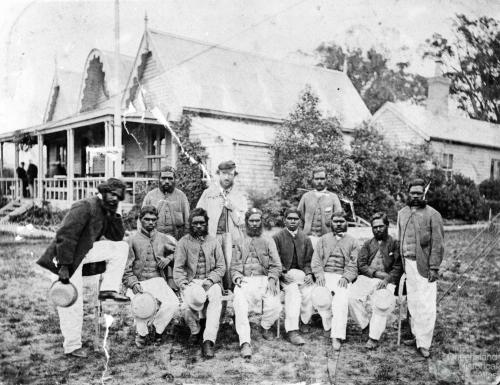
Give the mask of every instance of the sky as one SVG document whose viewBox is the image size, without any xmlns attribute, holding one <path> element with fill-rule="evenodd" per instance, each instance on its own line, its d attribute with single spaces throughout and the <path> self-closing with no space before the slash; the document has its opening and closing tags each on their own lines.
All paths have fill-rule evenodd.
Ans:
<svg viewBox="0 0 500 385">
<path fill-rule="evenodd" d="M 454 13 L 463 13 L 474 17 L 487 15 L 500 19 L 500 0 L 248 0 L 152 0 L 136 1 L 120 0 L 120 53 L 135 56 L 144 30 L 144 17 L 147 12 L 149 27 L 155 29 L 288 61 L 312 65 L 318 63 L 313 51 L 323 42 L 334 42 L 345 47 L 366 49 L 374 47 L 385 52 L 392 62 L 407 61 L 411 63 L 410 70 L 426 76 L 433 75 L 434 63 L 421 59 L 425 41 L 436 32 L 451 38 Z M 88 54 L 92 48 L 114 50 L 114 0 L 80 1 L 76 0 L 56 1 L 1 0 L 0 5 L 0 43 L 3 47 L 0 59 L 0 132 L 6 132 L 42 123 L 44 113 L 56 63 L 59 68 L 82 72 Z"/>
</svg>

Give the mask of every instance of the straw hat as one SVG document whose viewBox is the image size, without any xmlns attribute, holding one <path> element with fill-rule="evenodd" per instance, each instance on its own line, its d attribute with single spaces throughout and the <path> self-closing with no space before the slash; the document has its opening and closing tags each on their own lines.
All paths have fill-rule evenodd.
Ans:
<svg viewBox="0 0 500 385">
<path fill-rule="evenodd" d="M 59 307 L 69 307 L 75 303 L 78 297 L 78 292 L 75 285 L 72 283 L 65 284 L 58 280 L 58 281 L 53 282 L 49 290 L 49 297 L 54 304 Z"/>
<path fill-rule="evenodd" d="M 206 293 L 202 286 L 195 284 L 189 284 L 185 289 L 183 295 L 185 303 L 192 309 L 196 311 L 200 311 L 202 310 L 207 299 Z"/>
<path fill-rule="evenodd" d="M 151 293 L 147 292 L 143 292 L 135 295 L 131 300 L 131 308 L 132 314 L 135 318 L 142 319 L 148 319 L 154 315 L 158 309 L 158 304 L 156 299 Z"/>
<path fill-rule="evenodd" d="M 293 281 L 294 282 L 299 284 L 303 284 L 305 278 L 305 274 L 302 270 L 296 269 L 291 269 L 287 272 L 287 276 L 289 276 Z"/>
<path fill-rule="evenodd" d="M 317 286 L 312 290 L 311 297 L 313 306 L 319 311 L 325 310 L 329 309 L 332 305 L 332 296 L 330 290 L 326 287 L 321 286 Z"/>
<path fill-rule="evenodd" d="M 393 294 L 390 290 L 386 289 L 381 289 L 376 291 L 372 294 L 371 298 L 373 310 L 379 313 L 383 313 L 384 314 L 391 311 L 395 303 L 395 299 Z"/>
</svg>

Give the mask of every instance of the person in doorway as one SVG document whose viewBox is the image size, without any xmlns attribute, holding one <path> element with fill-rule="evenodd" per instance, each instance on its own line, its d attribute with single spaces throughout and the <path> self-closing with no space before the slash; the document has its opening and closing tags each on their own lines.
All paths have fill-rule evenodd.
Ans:
<svg viewBox="0 0 500 385">
<path fill-rule="evenodd" d="M 27 173 L 24 167 L 25 163 L 24 162 L 20 162 L 19 168 L 18 166 L 16 170 L 17 177 L 21 180 L 22 196 L 23 198 L 27 198 L 29 196 L 28 185 L 28 178 Z"/>
<path fill-rule="evenodd" d="M 35 194 L 34 183 L 38 175 L 38 170 L 37 166 L 33 163 L 31 159 L 30 158 L 27 173 L 28 185 L 29 193 L 31 198 L 35 198 Z"/>
</svg>

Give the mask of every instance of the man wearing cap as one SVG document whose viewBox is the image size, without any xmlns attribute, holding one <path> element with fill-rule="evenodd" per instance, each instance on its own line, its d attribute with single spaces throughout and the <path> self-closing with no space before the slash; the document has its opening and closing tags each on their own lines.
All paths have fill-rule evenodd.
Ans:
<svg viewBox="0 0 500 385">
<path fill-rule="evenodd" d="M 181 238 L 188 230 L 188 220 L 190 207 L 186 195 L 176 187 L 176 169 L 170 166 L 166 166 L 161 169 L 159 177 L 159 187 L 147 193 L 143 201 L 142 206 L 154 206 L 158 211 L 158 220 L 157 231 L 173 236 L 177 240 Z"/>
<path fill-rule="evenodd" d="M 160 343 L 163 332 L 172 319 L 179 306 L 179 301 L 172 289 L 168 286 L 164 270 L 173 260 L 173 255 L 176 245 L 176 240 L 172 236 L 156 231 L 158 212 L 154 206 L 143 206 L 139 215 L 141 227 L 129 240 L 129 254 L 124 274 L 122 279 L 124 286 L 128 288 L 127 295 L 133 299 L 136 295 L 147 292 L 153 295 L 160 303 L 158 311 L 149 318 L 141 318 L 135 315 L 136 327 L 135 345 L 140 348 L 145 347 L 148 333 L 148 324 L 152 323 L 155 329 L 155 342 Z"/>
<path fill-rule="evenodd" d="M 334 295 L 329 312 L 320 311 L 325 330 L 331 329 L 332 346 L 335 351 L 340 350 L 341 344 L 341 340 L 345 340 L 348 315 L 348 301 L 349 291 L 351 284 L 357 277 L 357 262 L 359 247 L 357 240 L 346 233 L 347 229 L 346 213 L 343 211 L 335 211 L 331 217 L 331 227 L 332 231 L 320 237 L 317 243 L 311 262 L 311 267 L 316 279 L 316 283 L 320 286 L 326 286 Z"/>
<path fill-rule="evenodd" d="M 442 218 L 438 211 L 426 204 L 424 183 L 423 179 L 416 179 L 409 184 L 409 203 L 399 211 L 397 224 L 400 243 L 400 253 L 406 275 L 406 281 L 408 308 L 411 317 L 410 322 L 412 332 L 416 339 L 404 342 L 407 344 L 415 344 L 420 354 L 427 359 L 430 355 L 429 349 L 431 345 L 436 317 L 437 280 L 439 276 L 439 268 L 443 258 L 444 250 L 444 234 Z"/>
<path fill-rule="evenodd" d="M 285 220 L 285 228 L 273 236 L 280 258 L 283 270 L 281 275 L 280 282 L 285 294 L 285 329 L 287 333 L 288 339 L 293 345 L 303 345 L 305 342 L 299 332 L 299 318 L 304 325 L 308 325 L 313 312 L 313 308 L 311 300 L 311 293 L 314 286 L 314 280 L 310 265 L 313 249 L 311 241 L 299 228 L 301 216 L 300 211 L 294 207 L 286 209 L 284 216 Z M 294 278 L 303 278 L 298 281 Z"/>
<path fill-rule="evenodd" d="M 378 212 L 371 217 L 371 224 L 374 237 L 363 244 L 358 255 L 358 268 L 359 276 L 351 288 L 349 303 L 350 314 L 363 330 L 369 325 L 369 338 L 366 345 L 368 349 L 376 348 L 379 340 L 386 327 L 387 317 L 394 308 L 395 304 L 394 290 L 402 274 L 402 266 L 399 254 L 399 243 L 388 234 L 389 222 L 386 213 Z M 367 308 L 370 304 L 373 309 L 371 319 Z M 375 293 L 382 290 L 384 293 Z M 381 298 L 381 302 L 376 301 Z"/>
<path fill-rule="evenodd" d="M 197 207 L 191 213 L 188 219 L 189 231 L 178 243 L 174 257 L 174 269 L 173 274 L 175 283 L 180 289 L 183 300 L 182 309 L 183 316 L 191 332 L 190 341 L 194 342 L 199 339 L 201 329 L 200 324 L 200 319 L 206 312 L 206 321 L 203 336 L 202 353 L 207 358 L 214 358 L 214 345 L 216 340 L 222 306 L 222 293 L 220 284 L 225 272 L 225 264 L 221 246 L 215 238 L 208 234 L 207 227 L 209 220 L 206 210 Z M 205 310 L 205 300 L 209 300 Z M 202 292 L 206 292 L 205 297 L 201 296 Z"/>
<path fill-rule="evenodd" d="M 117 212 L 118 202 L 124 199 L 126 185 L 120 179 L 110 178 L 104 183 L 98 186 L 99 195 L 84 199 L 73 204 L 64 218 L 60 227 L 57 231 L 55 238 L 37 262 L 41 266 L 58 275 L 61 282 L 74 284 L 78 292 L 77 301 L 70 307 L 57 307 L 60 320 L 60 325 L 64 340 L 63 346 L 65 354 L 83 358 L 87 356 L 82 348 L 81 335 L 83 319 L 82 274 L 82 265 L 106 260 L 106 270 L 102 277 L 101 290 L 99 294 L 99 300 L 109 299 L 123 302 L 130 301 L 128 297 L 118 293 L 128 254 L 128 244 L 122 240 L 124 235 L 124 229 L 121 216 Z"/>
<path fill-rule="evenodd" d="M 248 207 L 247 199 L 243 193 L 234 184 L 235 178 L 238 174 L 236 170 L 236 164 L 232 161 L 226 161 L 219 164 L 217 172 L 219 179 L 218 183 L 213 184 L 204 191 L 198 202 L 197 206 L 206 210 L 209 218 L 208 229 L 209 234 L 216 237 L 222 246 L 226 263 L 226 273 L 223 284 L 225 289 L 229 289 L 231 285 L 230 266 L 232 255 L 232 248 L 241 241 L 243 236 L 244 222 L 244 214 Z"/>
<path fill-rule="evenodd" d="M 262 313 L 261 323 L 263 339 L 270 340 L 274 338 L 270 328 L 279 318 L 281 310 L 278 281 L 282 270 L 280 259 L 275 243 L 272 239 L 262 235 L 263 228 L 262 219 L 262 211 L 253 208 L 245 213 L 246 233 L 241 243 L 236 246 L 235 255 L 231 263 L 231 272 L 233 281 L 235 285 L 233 303 L 236 330 L 239 336 L 241 354 L 242 358 L 250 358 L 252 354 L 250 331 L 248 316 L 249 312 Z"/>
<path fill-rule="evenodd" d="M 327 175 L 325 167 L 318 167 L 312 170 L 312 182 L 314 190 L 306 193 L 302 196 L 298 206 L 300 212 L 303 220 L 303 232 L 310 237 L 314 247 L 319 237 L 329 232 L 329 223 L 332 212 L 342 210 L 340 201 L 338 197 L 335 193 L 331 192 L 326 189 L 326 181 Z"/>
</svg>

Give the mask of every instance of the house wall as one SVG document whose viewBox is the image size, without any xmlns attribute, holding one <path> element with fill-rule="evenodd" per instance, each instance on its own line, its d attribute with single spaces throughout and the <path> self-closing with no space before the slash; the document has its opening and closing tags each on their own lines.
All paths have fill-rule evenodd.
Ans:
<svg viewBox="0 0 500 385">
<path fill-rule="evenodd" d="M 155 106 L 159 106 L 161 102 L 165 104 L 165 100 L 168 90 L 165 86 L 164 80 L 160 77 L 161 71 L 156 57 L 152 55 L 147 56 L 144 70 L 141 81 L 141 84 L 146 92 L 144 96 L 144 102 L 147 108 L 151 109 Z M 137 100 L 139 93 L 137 91 L 134 101 L 134 105 L 138 107 Z"/>
<path fill-rule="evenodd" d="M 246 191 L 255 190 L 266 192 L 275 189 L 277 186 L 278 178 L 275 177 L 272 167 L 272 160 L 269 146 L 236 143 L 233 145 L 234 157 L 233 157 L 238 167 L 238 179 Z"/>
</svg>

